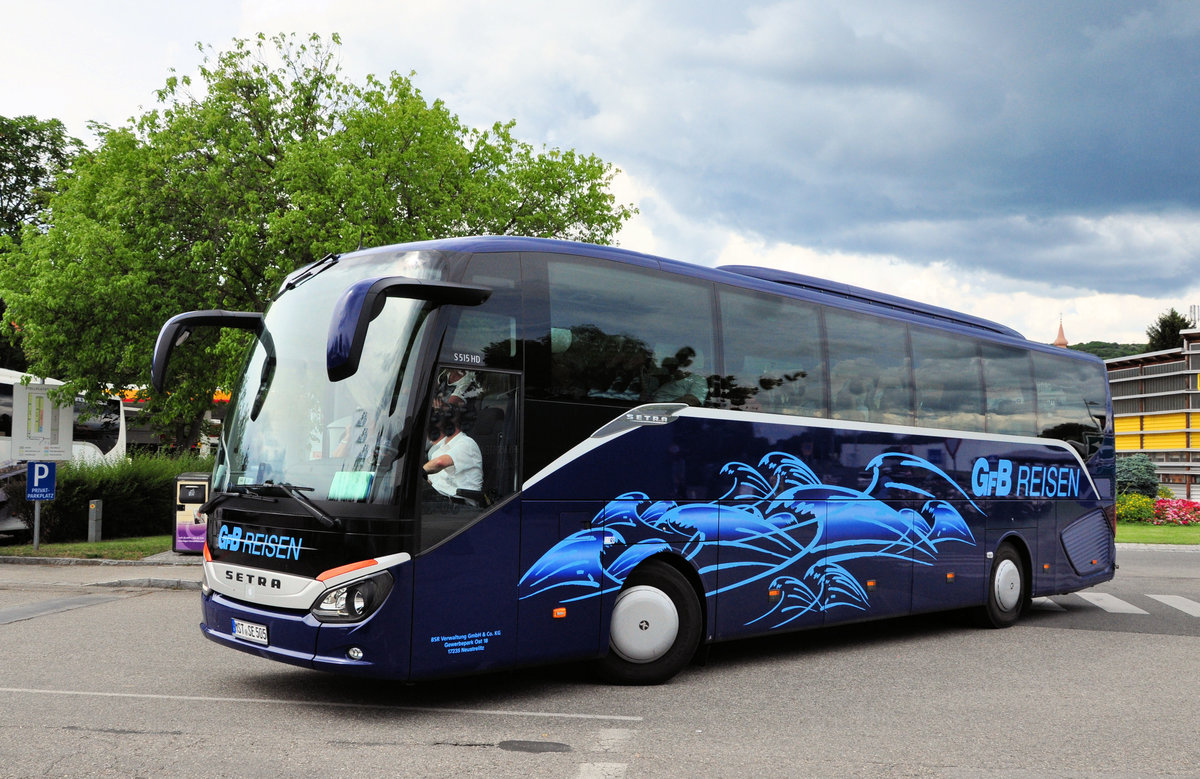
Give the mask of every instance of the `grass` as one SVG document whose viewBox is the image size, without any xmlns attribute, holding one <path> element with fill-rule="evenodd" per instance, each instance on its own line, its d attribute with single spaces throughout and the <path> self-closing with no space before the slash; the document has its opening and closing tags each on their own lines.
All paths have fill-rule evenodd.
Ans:
<svg viewBox="0 0 1200 779">
<path fill-rule="evenodd" d="M 1118 522 L 1117 527 L 1116 541 L 1126 543 L 1170 544 L 1181 545 L 1195 545 L 1200 544 L 1200 526 L 1188 526 L 1166 525 L 1157 526 L 1144 523 Z"/>
<path fill-rule="evenodd" d="M 40 544 L 39 549 L 35 551 L 32 544 L 13 546 L 0 546 L 0 556 L 77 558 L 88 559 L 139 560 L 152 555 L 171 550 L 172 546 L 172 536 L 168 535 L 146 537 L 117 539 L 97 542 L 47 543 Z"/>
</svg>

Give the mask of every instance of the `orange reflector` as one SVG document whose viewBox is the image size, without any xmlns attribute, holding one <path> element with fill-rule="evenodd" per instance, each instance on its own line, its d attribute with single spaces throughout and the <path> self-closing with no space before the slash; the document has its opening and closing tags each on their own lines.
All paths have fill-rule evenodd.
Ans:
<svg viewBox="0 0 1200 779">
<path fill-rule="evenodd" d="M 328 570 L 320 574 L 316 578 L 317 581 L 323 581 L 360 569 L 372 566 L 377 564 L 376 559 L 369 559 Z"/>
<path fill-rule="evenodd" d="M 1092 560 L 1091 563 L 1093 566 L 1098 565 L 1098 560 Z"/>
<path fill-rule="evenodd" d="M 946 575 L 946 581 L 949 583 L 953 583 L 955 580 L 955 572 L 948 572 Z"/>
<path fill-rule="evenodd" d="M 561 619 L 566 617 L 567 613 L 566 607 L 555 607 L 552 614 L 554 619 Z"/>
<path fill-rule="evenodd" d="M 776 600 L 780 598 L 782 594 L 781 590 L 777 588 L 769 589 L 768 595 L 770 600 Z"/>
<path fill-rule="evenodd" d="M 1045 571 L 1049 571 L 1051 566 L 1050 565 L 1049 563 L 1045 563 L 1043 567 Z"/>
<path fill-rule="evenodd" d="M 203 548 L 203 555 L 206 562 L 212 562 L 212 557 L 209 548 L 205 541 Z"/>
<path fill-rule="evenodd" d="M 866 582 L 866 586 L 868 591 L 873 591 L 876 586 L 876 580 L 871 579 Z"/>
</svg>

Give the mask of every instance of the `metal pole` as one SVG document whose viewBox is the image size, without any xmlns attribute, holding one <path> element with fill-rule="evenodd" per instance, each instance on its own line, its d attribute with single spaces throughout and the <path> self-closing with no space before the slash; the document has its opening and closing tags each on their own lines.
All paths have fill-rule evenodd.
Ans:
<svg viewBox="0 0 1200 779">
<path fill-rule="evenodd" d="M 34 500 L 34 517 L 33 540 L 33 548 L 35 552 L 39 549 L 40 541 L 40 509 L 42 501 L 38 500 Z"/>
</svg>

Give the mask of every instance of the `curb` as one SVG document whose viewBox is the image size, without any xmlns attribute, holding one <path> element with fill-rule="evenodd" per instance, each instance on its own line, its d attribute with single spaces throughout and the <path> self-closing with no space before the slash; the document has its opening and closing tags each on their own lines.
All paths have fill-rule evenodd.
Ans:
<svg viewBox="0 0 1200 779">
<path fill-rule="evenodd" d="M 99 582 L 88 586 L 120 588 L 139 588 L 181 590 L 193 590 L 200 591 L 201 583 L 196 581 L 173 579 L 149 578 L 142 579 L 126 579 L 107 582 Z"/>
<path fill-rule="evenodd" d="M 42 557 L 4 556 L 0 555 L 0 564 L 29 565 L 56 566 L 73 566 L 77 565 L 94 566 L 186 566 L 197 565 L 202 562 L 202 558 L 198 557 L 194 560 L 182 559 L 164 559 L 158 560 L 150 558 L 139 560 L 115 560 L 95 558 L 60 558 Z"/>
</svg>

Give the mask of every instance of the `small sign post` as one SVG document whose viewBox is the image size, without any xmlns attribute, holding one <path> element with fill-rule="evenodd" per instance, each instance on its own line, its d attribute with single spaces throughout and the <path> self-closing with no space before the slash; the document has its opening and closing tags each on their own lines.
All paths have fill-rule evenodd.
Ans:
<svg viewBox="0 0 1200 779">
<path fill-rule="evenodd" d="M 55 499 L 56 479 L 56 462 L 49 462 L 32 461 L 27 463 L 26 500 L 34 502 L 33 547 L 35 551 L 39 549 L 40 541 L 40 509 L 42 500 L 51 500 Z"/>
</svg>

